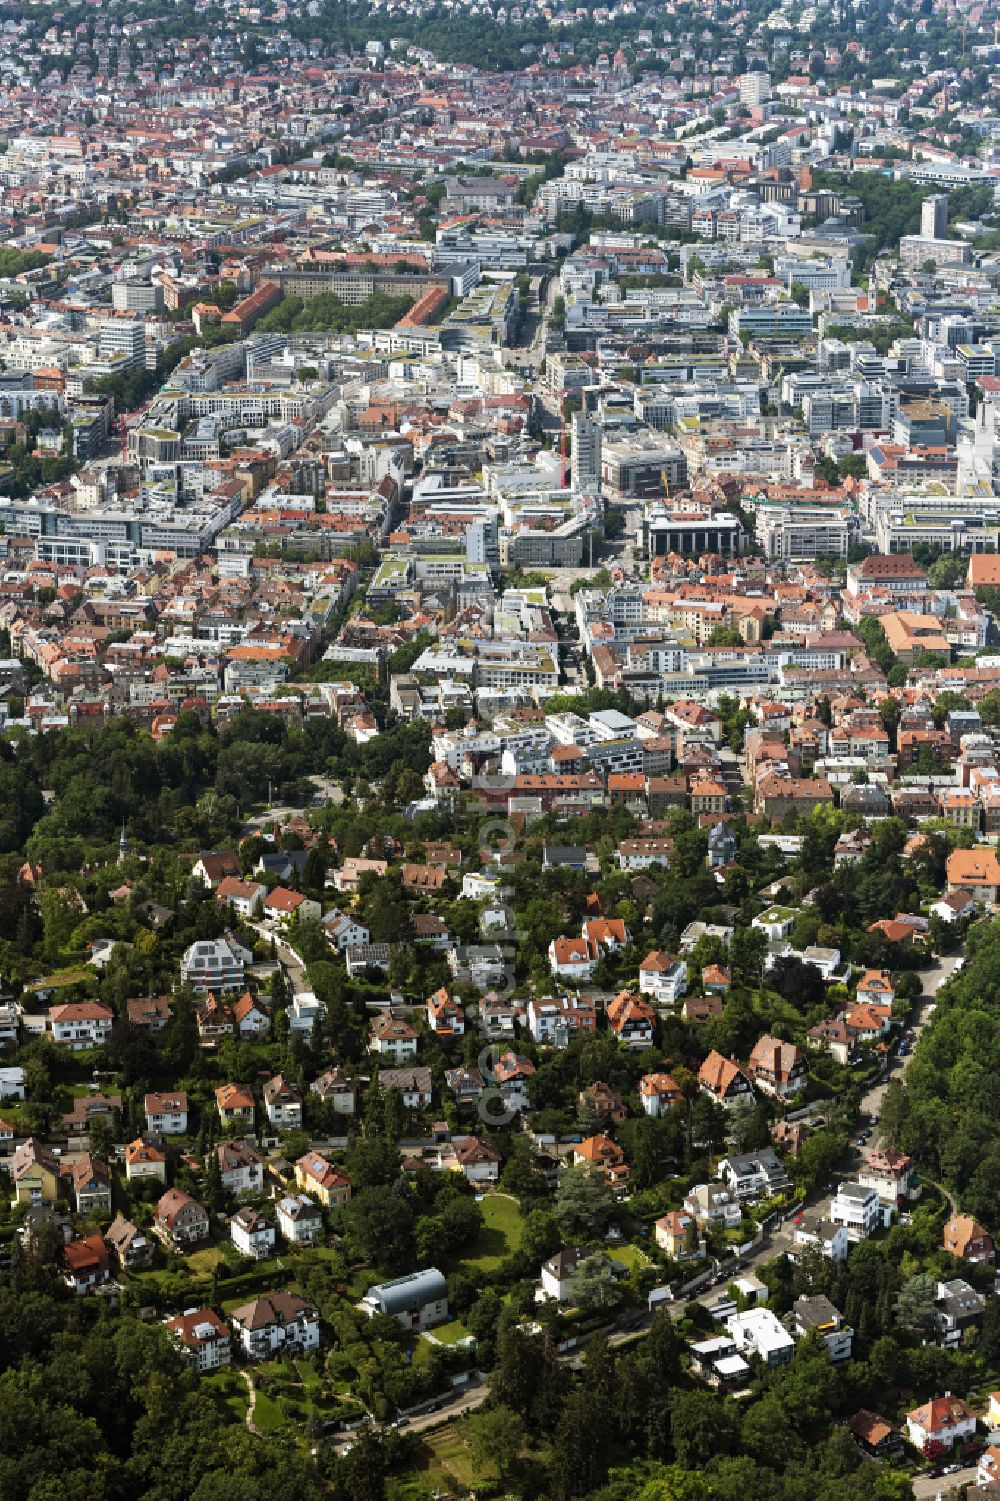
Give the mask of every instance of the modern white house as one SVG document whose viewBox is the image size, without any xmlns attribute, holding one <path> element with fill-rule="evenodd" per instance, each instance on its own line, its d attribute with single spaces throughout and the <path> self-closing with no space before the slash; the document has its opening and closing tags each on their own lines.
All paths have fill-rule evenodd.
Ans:
<svg viewBox="0 0 1000 1501">
<path fill-rule="evenodd" d="M 866 1239 L 889 1221 L 892 1209 L 886 1205 L 874 1188 L 864 1186 L 858 1182 L 842 1181 L 838 1186 L 837 1194 L 830 1201 L 829 1219 L 836 1225 L 842 1225 L 846 1229 L 850 1240 L 856 1242 Z"/>
<path fill-rule="evenodd" d="M 752 1307 L 741 1313 L 737 1312 L 726 1319 L 726 1328 L 740 1352 L 756 1354 L 768 1367 L 781 1366 L 792 1359 L 795 1347 L 795 1340 L 772 1311 L 764 1307 Z"/>
<path fill-rule="evenodd" d="M 797 1298 L 792 1308 L 793 1330 L 797 1337 L 803 1337 L 813 1331 L 818 1332 L 823 1339 L 831 1362 L 835 1363 L 851 1358 L 853 1342 L 853 1332 L 829 1298 L 822 1294 L 811 1296 L 804 1296 Z"/>
<path fill-rule="evenodd" d="M 211 940 L 200 940 L 189 946 L 181 959 L 181 980 L 201 993 L 213 992 L 244 988 L 246 969 L 252 962 L 252 953 L 229 936 Z"/>
<path fill-rule="evenodd" d="M 394 1317 L 406 1330 L 423 1330 L 446 1321 L 448 1314 L 447 1284 L 444 1275 L 434 1267 L 373 1286 L 366 1293 L 359 1306 L 370 1318 L 378 1314 Z"/>
</svg>

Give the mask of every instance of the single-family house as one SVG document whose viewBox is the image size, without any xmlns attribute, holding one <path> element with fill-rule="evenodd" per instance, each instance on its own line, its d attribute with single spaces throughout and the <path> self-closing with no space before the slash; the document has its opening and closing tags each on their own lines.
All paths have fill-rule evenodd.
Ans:
<svg viewBox="0 0 1000 1501">
<path fill-rule="evenodd" d="M 226 1126 L 253 1127 L 255 1114 L 255 1103 L 253 1094 L 250 1087 L 235 1083 L 227 1083 L 216 1088 L 215 1093 L 216 1105 L 222 1124 Z"/>
<path fill-rule="evenodd" d="M 331 947 L 340 952 L 351 946 L 358 946 L 370 944 L 370 929 L 351 915 L 334 907 L 322 917 L 322 923 Z"/>
<path fill-rule="evenodd" d="M 159 1093 L 149 1092 L 145 1094 L 144 1106 L 148 1130 L 159 1135 L 176 1135 L 186 1133 L 188 1126 L 188 1097 L 184 1091 L 172 1093 Z"/>
<path fill-rule="evenodd" d="M 618 1196 L 623 1195 L 627 1189 L 629 1178 L 629 1170 L 623 1149 L 605 1134 L 598 1134 L 585 1139 L 574 1146 L 572 1155 L 574 1164 L 587 1164 L 599 1170 L 606 1186 Z"/>
<path fill-rule="evenodd" d="M 357 1086 L 343 1068 L 336 1064 L 324 1072 L 311 1084 L 311 1091 L 331 1106 L 338 1115 L 351 1116 L 355 1113 L 357 1098 Z"/>
<path fill-rule="evenodd" d="M 177 1187 L 168 1189 L 155 1206 L 155 1226 L 175 1248 L 181 1249 L 188 1245 L 195 1244 L 207 1238 L 209 1231 L 209 1217 L 204 1208 L 193 1198 Z"/>
<path fill-rule="evenodd" d="M 232 1004 L 232 1015 L 236 1033 L 241 1039 L 251 1040 L 265 1037 L 269 1034 L 271 1026 L 271 1016 L 262 1001 L 247 991 Z"/>
<path fill-rule="evenodd" d="M 653 1045 L 656 1022 L 656 1014 L 651 1005 L 642 996 L 637 996 L 626 990 L 617 995 L 608 1005 L 606 1011 L 608 1027 L 615 1037 L 631 1050 L 647 1049 Z"/>
<path fill-rule="evenodd" d="M 427 999 L 427 1021 L 429 1029 L 441 1040 L 446 1041 L 462 1036 L 465 1029 L 465 1015 L 461 1005 L 449 992 L 446 987 L 443 986 Z"/>
<path fill-rule="evenodd" d="M 782 1192 L 790 1186 L 790 1179 L 781 1161 L 770 1146 L 741 1154 L 733 1154 L 722 1159 L 718 1168 L 718 1176 L 738 1201 L 751 1201 L 765 1197 L 772 1197 Z"/>
<path fill-rule="evenodd" d="M 110 1038 L 115 1015 L 110 1008 L 97 1001 L 84 1001 L 52 1006 L 49 1010 L 50 1026 L 54 1042 L 75 1051 L 103 1046 Z"/>
<path fill-rule="evenodd" d="M 62 1256 L 64 1271 L 64 1280 L 76 1295 L 85 1295 L 96 1291 L 110 1280 L 110 1261 L 108 1249 L 100 1233 L 94 1233 L 85 1237 L 73 1240 L 63 1247 Z"/>
<path fill-rule="evenodd" d="M 236 877 L 225 877 L 215 889 L 215 901 L 228 907 L 241 917 L 251 919 L 257 916 L 267 895 L 267 887 L 260 882 L 243 880 Z"/>
<path fill-rule="evenodd" d="M 550 971 L 557 978 L 573 982 L 585 982 L 591 979 L 599 957 L 598 951 L 583 937 L 577 938 L 561 936 L 550 940 L 548 951 Z"/>
<path fill-rule="evenodd" d="M 810 1296 L 801 1296 L 795 1300 L 792 1310 L 792 1327 L 796 1336 L 800 1338 L 817 1331 L 826 1345 L 830 1361 L 836 1363 L 851 1358 L 853 1339 L 853 1331 L 829 1298 L 822 1294 Z"/>
<path fill-rule="evenodd" d="M 296 1088 L 279 1073 L 266 1081 L 263 1087 L 264 1106 L 270 1123 L 277 1130 L 298 1130 L 302 1124 L 302 1100 Z"/>
<path fill-rule="evenodd" d="M 259 1193 L 263 1190 L 264 1168 L 263 1160 L 254 1147 L 244 1140 L 218 1142 L 215 1148 L 221 1180 L 227 1190 L 237 1195 L 248 1193 Z"/>
<path fill-rule="evenodd" d="M 151 1179 L 166 1184 L 167 1169 L 166 1154 L 162 1148 L 152 1142 L 147 1142 L 139 1136 L 125 1146 L 126 1177 L 128 1181 Z"/>
<path fill-rule="evenodd" d="M 86 1152 L 70 1164 L 69 1175 L 75 1207 L 79 1214 L 100 1214 L 111 1213 L 111 1187 L 109 1171 L 106 1163 Z"/>
<path fill-rule="evenodd" d="M 767 1035 L 758 1040 L 751 1051 L 747 1071 L 754 1088 L 780 1099 L 786 1099 L 800 1092 L 805 1087 L 807 1080 L 807 1065 L 803 1054 L 795 1045 Z"/>
<path fill-rule="evenodd" d="M 318 1206 L 309 1198 L 300 1194 L 282 1196 L 277 1205 L 277 1219 L 279 1231 L 286 1242 L 293 1244 L 312 1244 L 322 1238 L 323 1232 L 322 1214 Z"/>
<path fill-rule="evenodd" d="M 794 1357 L 795 1341 L 774 1313 L 766 1307 L 753 1307 L 729 1316 L 725 1322 L 725 1327 L 739 1350 L 756 1356 L 766 1365 L 773 1368 L 785 1364 Z"/>
<path fill-rule="evenodd" d="M 321 907 L 319 902 L 299 892 L 280 886 L 270 892 L 263 900 L 261 909 L 264 920 L 278 926 L 286 926 L 295 918 L 305 921 L 318 921 L 321 916 Z"/>
<path fill-rule="evenodd" d="M 679 1261 L 704 1257 L 706 1253 L 706 1242 L 698 1235 L 698 1226 L 693 1216 L 683 1210 L 668 1212 L 655 1221 L 655 1238 L 657 1246 L 671 1259 Z"/>
<path fill-rule="evenodd" d="M 383 1069 L 378 1075 L 378 1084 L 381 1091 L 385 1092 L 391 1089 L 397 1089 L 400 1093 L 404 1107 L 417 1110 L 428 1109 L 432 1103 L 433 1089 L 432 1075 L 429 1067 L 423 1066 Z"/>
<path fill-rule="evenodd" d="M 275 1225 L 267 1218 L 265 1213 L 251 1206 L 244 1206 L 230 1219 L 230 1233 L 233 1244 L 243 1255 L 255 1260 L 264 1260 L 272 1254 L 276 1239 Z"/>
<path fill-rule="evenodd" d="M 866 1239 L 888 1222 L 892 1210 L 880 1198 L 875 1189 L 866 1187 L 857 1182 L 841 1181 L 829 1207 L 829 1219 L 836 1225 L 843 1225 L 847 1230 L 849 1239 L 854 1242 Z"/>
<path fill-rule="evenodd" d="M 982 1328 L 985 1312 L 985 1298 L 962 1277 L 938 1282 L 935 1300 L 935 1309 L 938 1333 L 938 1343 L 947 1348 L 967 1348 L 976 1344 Z"/>
<path fill-rule="evenodd" d="M 376 1018 L 370 1030 L 370 1047 L 380 1058 L 389 1060 L 396 1064 L 402 1064 L 416 1057 L 418 1042 L 417 1034 L 413 1027 L 404 1019 L 388 1012 Z"/>
<path fill-rule="evenodd" d="M 60 1174 L 58 1160 L 49 1146 L 29 1137 L 15 1150 L 11 1163 L 11 1175 L 13 1180 L 15 1203 L 36 1205 L 44 1203 L 53 1204 L 60 1196 Z"/>
<path fill-rule="evenodd" d="M 153 1244 L 149 1237 L 131 1221 L 119 1213 L 112 1222 L 105 1235 L 105 1240 L 120 1270 L 124 1272 L 138 1270 L 149 1266 L 153 1258 Z"/>
<path fill-rule="evenodd" d="M 451 1145 L 455 1161 L 459 1169 L 470 1183 L 476 1184 L 487 1183 L 495 1183 L 498 1179 L 502 1159 L 500 1154 L 492 1145 L 473 1135 L 472 1137 L 454 1139 Z"/>
<path fill-rule="evenodd" d="M 662 1072 L 655 1072 L 644 1075 L 640 1080 L 639 1087 L 640 1100 L 645 1114 L 654 1118 L 661 1118 L 673 1107 L 683 1102 L 683 1093 L 670 1075 Z"/>
<path fill-rule="evenodd" d="M 576 1032 L 593 1033 L 597 1027 L 597 1013 L 594 1001 L 588 996 L 564 996 L 560 997 L 532 997 L 527 1006 L 527 1020 L 530 1033 L 536 1043 L 565 1047 Z"/>
<path fill-rule="evenodd" d="M 701 1065 L 698 1076 L 699 1087 L 727 1108 L 743 1102 L 754 1103 L 754 1093 L 749 1077 L 735 1061 L 724 1057 L 714 1048 Z"/>
<path fill-rule="evenodd" d="M 919 1451 L 923 1451 L 929 1446 L 939 1446 L 950 1451 L 956 1444 L 974 1436 L 977 1424 L 976 1416 L 961 1398 L 947 1394 L 942 1397 L 933 1398 L 909 1412 L 905 1418 L 910 1441 Z"/>
<path fill-rule="evenodd" d="M 349 1202 L 351 1195 L 351 1181 L 346 1173 L 332 1164 L 319 1151 L 309 1151 L 295 1163 L 295 1179 L 297 1186 L 306 1192 L 313 1194 L 326 1208 L 342 1208 Z"/>
<path fill-rule="evenodd" d="M 993 1239 L 987 1230 L 972 1217 L 965 1215 L 956 1215 L 946 1222 L 942 1236 L 942 1248 L 950 1254 L 968 1263 L 975 1265 L 992 1264 L 995 1258 Z"/>
<path fill-rule="evenodd" d="M 650 996 L 657 1005 L 672 1006 L 686 993 L 688 977 L 686 962 L 661 950 L 653 950 L 645 957 L 639 968 L 639 988 L 641 994 Z"/>
</svg>

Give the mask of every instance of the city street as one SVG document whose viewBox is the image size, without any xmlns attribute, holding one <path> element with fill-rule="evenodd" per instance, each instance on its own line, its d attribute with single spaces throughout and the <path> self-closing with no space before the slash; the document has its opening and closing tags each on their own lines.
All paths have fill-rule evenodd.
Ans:
<svg viewBox="0 0 1000 1501">
<path fill-rule="evenodd" d="M 913 1481 L 913 1489 L 915 1501 L 935 1501 L 938 1497 L 943 1501 L 947 1501 L 959 1495 L 959 1487 L 974 1483 L 977 1471 L 975 1466 L 969 1466 L 951 1475 L 934 1477 L 926 1476 L 916 1476 Z"/>
<path fill-rule="evenodd" d="M 919 972 L 924 988 L 924 994 L 915 1004 L 911 1025 L 915 1033 L 914 1044 L 933 1013 L 932 1006 L 934 996 L 941 985 L 953 975 L 960 960 L 960 955 L 939 957 L 928 969 Z M 879 1115 L 883 1096 L 889 1080 L 872 1086 L 860 1099 L 860 1109 L 875 1117 Z M 905 1056 L 895 1059 L 890 1077 L 899 1077 L 904 1073 L 913 1056 L 913 1048 Z"/>
</svg>

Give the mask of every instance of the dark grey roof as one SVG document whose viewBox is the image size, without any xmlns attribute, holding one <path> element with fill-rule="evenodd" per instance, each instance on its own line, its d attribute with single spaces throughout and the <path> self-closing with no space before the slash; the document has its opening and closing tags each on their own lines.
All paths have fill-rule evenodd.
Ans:
<svg viewBox="0 0 1000 1501">
<path fill-rule="evenodd" d="M 429 1303 L 443 1301 L 447 1296 L 447 1284 L 444 1275 L 435 1268 L 431 1268 L 373 1286 L 368 1291 L 363 1301 L 378 1306 L 383 1313 L 390 1315 L 414 1312 Z"/>
</svg>

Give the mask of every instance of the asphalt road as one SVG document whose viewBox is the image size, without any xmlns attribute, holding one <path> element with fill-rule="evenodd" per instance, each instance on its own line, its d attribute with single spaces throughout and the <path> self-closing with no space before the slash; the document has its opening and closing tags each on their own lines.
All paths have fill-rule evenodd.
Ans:
<svg viewBox="0 0 1000 1501">
<path fill-rule="evenodd" d="M 938 989 L 954 972 L 960 956 L 941 956 L 926 970 L 920 972 L 924 988 L 924 994 L 916 1005 L 910 1025 L 915 1031 L 914 1044 L 931 1017 L 931 1003 Z M 879 1115 L 887 1083 L 877 1084 L 871 1087 L 860 1100 L 860 1109 L 875 1117 Z M 912 1059 L 913 1053 L 912 1047 L 910 1052 L 895 1061 L 890 1077 L 901 1077 Z"/>
<path fill-rule="evenodd" d="M 975 1482 L 977 1471 L 974 1465 L 951 1475 L 934 1478 L 927 1476 L 916 1476 L 913 1481 L 913 1491 L 916 1501 L 934 1501 L 939 1496 L 945 1501 L 958 1494 L 958 1487 Z"/>
</svg>

